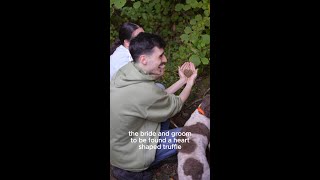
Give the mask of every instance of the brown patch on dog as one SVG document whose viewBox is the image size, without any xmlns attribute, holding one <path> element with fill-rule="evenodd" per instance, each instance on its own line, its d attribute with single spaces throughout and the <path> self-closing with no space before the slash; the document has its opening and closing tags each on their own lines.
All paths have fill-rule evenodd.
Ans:
<svg viewBox="0 0 320 180">
<path fill-rule="evenodd" d="M 202 104 L 201 102 L 201 107 L 204 112 L 206 117 L 210 118 L 210 94 L 208 95 L 206 95 L 203 99 Z"/>
<path fill-rule="evenodd" d="M 203 123 L 197 122 L 196 124 L 189 126 L 184 126 L 181 131 L 182 132 L 191 132 L 191 134 L 199 134 L 207 137 L 209 142 L 210 140 L 210 131 Z"/>
<path fill-rule="evenodd" d="M 204 172 L 204 165 L 199 161 L 193 158 L 188 158 L 185 162 L 183 166 L 183 170 L 185 175 L 188 176 L 192 176 L 192 179 L 195 180 L 201 180 L 203 172 Z"/>
<path fill-rule="evenodd" d="M 178 149 L 178 152 L 180 152 L 188 154 L 192 153 L 195 149 L 196 149 L 197 145 L 193 140 L 189 139 L 189 142 L 181 143 L 182 142 L 178 143 L 177 144 L 181 146 L 181 149 Z M 178 139 L 185 139 L 189 138 L 185 136 L 182 136 L 178 137 Z"/>
</svg>

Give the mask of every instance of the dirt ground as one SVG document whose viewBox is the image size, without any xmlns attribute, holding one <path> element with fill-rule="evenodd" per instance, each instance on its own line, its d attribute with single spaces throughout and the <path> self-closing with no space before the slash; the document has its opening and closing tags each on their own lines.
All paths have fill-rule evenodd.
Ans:
<svg viewBox="0 0 320 180">
<path fill-rule="evenodd" d="M 170 119 L 172 123 L 169 125 L 173 128 L 178 127 L 183 127 L 185 123 L 201 102 L 202 99 L 205 95 L 210 94 L 210 78 L 208 74 L 205 74 L 204 76 L 198 77 L 194 86 L 195 90 L 194 91 L 190 96 L 179 113 Z M 152 170 L 153 174 L 153 179 L 151 180 L 176 180 L 178 179 L 177 170 L 177 161 L 175 161 L 171 162 L 165 163 L 159 166 L 159 167 Z M 207 158 L 210 166 L 210 154 L 208 150 L 207 151 Z M 116 180 L 114 177 L 113 178 L 110 171 L 110 179 L 112 180 Z"/>
</svg>

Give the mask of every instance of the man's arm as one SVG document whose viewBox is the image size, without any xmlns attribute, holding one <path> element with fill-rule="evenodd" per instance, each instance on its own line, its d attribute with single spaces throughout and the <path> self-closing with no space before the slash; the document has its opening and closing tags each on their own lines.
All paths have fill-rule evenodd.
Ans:
<svg viewBox="0 0 320 180">
<path fill-rule="evenodd" d="M 195 69 L 195 67 L 193 63 L 190 63 L 190 69 L 191 69 L 193 73 L 192 76 L 187 79 L 187 83 L 185 87 L 182 92 L 181 92 L 179 96 L 184 104 L 185 100 L 186 101 L 190 94 L 192 88 L 194 84 L 195 80 L 197 76 L 198 69 Z"/>
<path fill-rule="evenodd" d="M 179 96 L 181 99 L 183 103 L 184 103 L 189 96 L 193 85 L 194 84 L 188 83 L 187 84 L 183 90 L 180 94 Z"/>
<path fill-rule="evenodd" d="M 169 87 L 170 88 L 165 89 L 165 91 L 169 94 L 173 94 L 178 90 L 184 85 L 186 84 L 186 79 L 179 79 L 179 80 Z"/>
</svg>

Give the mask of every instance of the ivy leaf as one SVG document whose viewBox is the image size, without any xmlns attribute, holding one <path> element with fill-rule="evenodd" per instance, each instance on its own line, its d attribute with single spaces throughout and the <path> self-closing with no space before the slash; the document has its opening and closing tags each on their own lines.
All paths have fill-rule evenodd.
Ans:
<svg viewBox="0 0 320 180">
<path fill-rule="evenodd" d="M 136 10 L 137 9 L 140 7 L 141 3 L 142 2 L 138 1 L 134 3 L 133 6 Z"/>
<path fill-rule="evenodd" d="M 209 62 L 208 58 L 201 58 L 201 60 L 202 64 L 206 65 L 210 63 Z"/>
<path fill-rule="evenodd" d="M 150 0 L 144 0 L 142 1 L 148 3 Z"/>
<path fill-rule="evenodd" d="M 121 9 L 126 3 L 126 0 L 118 0 L 114 2 L 115 6 L 117 9 Z"/>
<path fill-rule="evenodd" d="M 186 27 L 184 30 L 185 33 L 188 34 L 192 32 L 191 28 L 190 27 Z"/>
<path fill-rule="evenodd" d="M 192 0 L 186 0 L 186 4 L 191 4 L 192 2 Z"/>
<path fill-rule="evenodd" d="M 188 41 L 189 40 L 189 36 L 187 34 L 183 34 L 179 37 L 183 40 L 181 41 Z"/>
<path fill-rule="evenodd" d="M 202 39 L 203 43 L 208 44 L 210 43 L 210 35 L 209 35 L 205 34 L 207 35 L 202 35 Z"/>
<path fill-rule="evenodd" d="M 196 66 L 200 65 L 201 62 L 199 56 L 195 55 L 193 55 L 189 58 L 189 62 L 190 60 L 193 64 L 194 62 L 195 67 Z"/>
<path fill-rule="evenodd" d="M 175 7 L 175 11 L 182 11 L 180 10 L 184 7 L 183 4 L 178 3 Z"/>
</svg>

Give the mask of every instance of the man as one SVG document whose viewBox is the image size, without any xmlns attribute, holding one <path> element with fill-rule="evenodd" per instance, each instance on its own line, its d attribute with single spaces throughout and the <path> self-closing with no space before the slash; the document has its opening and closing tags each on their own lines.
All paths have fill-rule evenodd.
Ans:
<svg viewBox="0 0 320 180">
<path fill-rule="evenodd" d="M 155 84 L 155 80 L 161 77 L 164 73 L 167 60 L 164 54 L 165 43 L 160 36 L 142 32 L 132 40 L 129 48 L 133 61 L 122 67 L 118 71 L 112 78 L 110 84 L 110 161 L 112 165 L 120 169 L 130 172 L 141 172 L 149 168 L 150 165 L 158 162 L 176 153 L 176 149 L 153 149 L 141 148 L 142 143 L 145 147 L 158 146 L 157 140 L 162 139 L 169 139 L 176 138 L 171 136 L 159 137 L 157 133 L 167 131 L 172 132 L 179 131 L 179 128 L 168 130 L 169 123 L 168 118 L 172 117 L 180 111 L 184 103 L 189 96 L 195 80 L 197 76 L 197 71 L 192 63 L 186 63 L 181 67 L 179 67 L 179 73 L 180 79 L 166 90 L 161 89 Z M 191 69 L 194 74 L 188 78 L 182 73 L 185 68 Z M 173 94 L 186 84 L 179 96 Z M 152 135 L 142 136 L 141 133 L 152 132 Z M 129 135 L 129 132 L 139 133 L 134 135 Z M 175 144 L 174 142 L 168 143 L 168 140 L 165 145 Z"/>
</svg>

